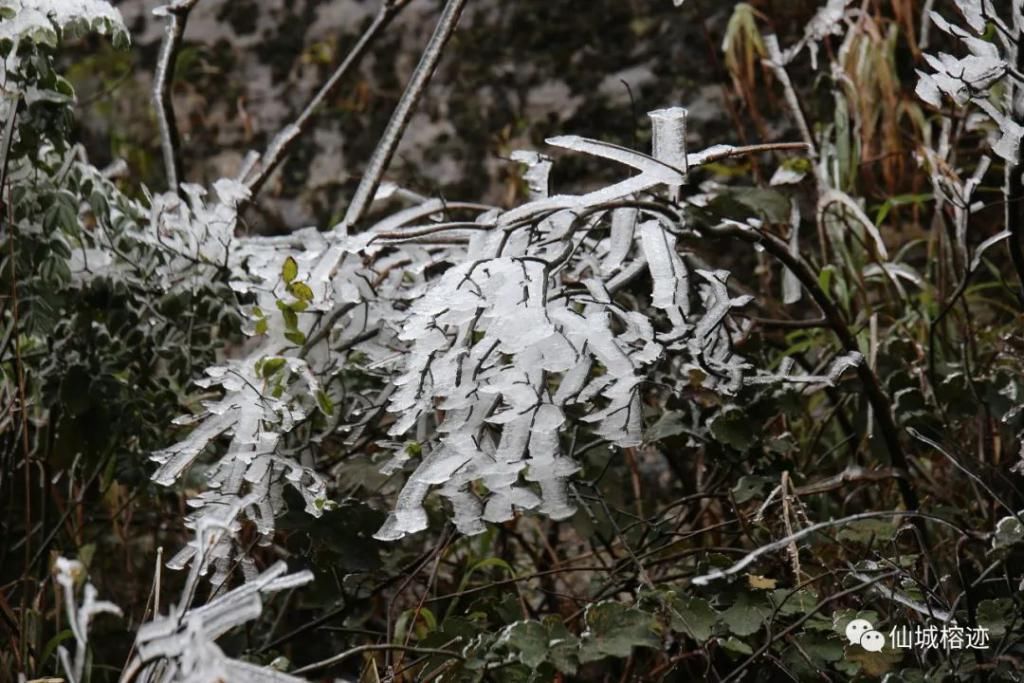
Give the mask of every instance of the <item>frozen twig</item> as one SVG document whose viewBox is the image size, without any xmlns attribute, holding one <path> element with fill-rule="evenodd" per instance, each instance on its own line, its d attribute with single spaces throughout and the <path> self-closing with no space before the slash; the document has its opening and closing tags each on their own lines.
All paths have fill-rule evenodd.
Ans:
<svg viewBox="0 0 1024 683">
<path fill-rule="evenodd" d="M 169 4 L 158 8 L 153 13 L 168 17 L 158 59 L 154 79 L 153 98 L 156 109 L 166 178 L 170 190 L 177 193 L 182 175 L 182 165 L 180 153 L 180 137 L 176 122 L 172 94 L 174 71 L 189 14 L 200 0 L 175 0 Z"/>
<path fill-rule="evenodd" d="M 387 168 L 413 112 L 442 55 L 445 46 L 453 33 L 467 0 L 448 0 L 443 10 L 433 34 L 370 160 L 339 228 L 344 233 L 362 218 L 371 203 L 383 175 Z"/>
<path fill-rule="evenodd" d="M 295 120 L 276 134 L 269 143 L 264 153 L 252 167 L 246 169 L 241 179 L 248 187 L 252 196 L 256 195 L 269 177 L 288 154 L 296 141 L 307 130 L 313 116 L 321 104 L 334 90 L 340 81 L 357 66 L 373 42 L 403 8 L 410 4 L 411 0 L 383 0 L 379 9 L 371 24 L 363 33 L 342 62 L 312 98 Z"/>
</svg>

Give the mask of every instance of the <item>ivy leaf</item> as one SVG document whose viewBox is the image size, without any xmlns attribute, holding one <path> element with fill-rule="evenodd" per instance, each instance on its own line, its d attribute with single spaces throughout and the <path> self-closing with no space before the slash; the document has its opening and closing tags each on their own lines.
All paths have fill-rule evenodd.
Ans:
<svg viewBox="0 0 1024 683">
<path fill-rule="evenodd" d="M 587 630 L 580 648 L 580 661 L 584 663 L 598 660 L 608 656 L 622 658 L 629 657 L 634 647 L 658 648 L 661 642 L 656 631 L 656 619 L 653 615 L 634 608 L 628 608 L 613 602 L 604 602 L 588 607 L 586 614 Z"/>
<path fill-rule="evenodd" d="M 277 357 L 264 359 L 260 368 L 261 375 L 265 378 L 269 378 L 282 368 L 286 362 L 285 358 Z"/>
<path fill-rule="evenodd" d="M 744 475 L 738 480 L 736 484 L 731 490 L 737 504 L 742 504 L 759 497 L 763 496 L 764 491 L 768 482 L 767 478 L 754 475 Z"/>
<path fill-rule="evenodd" d="M 671 609 L 671 628 L 675 631 L 684 633 L 699 643 L 703 643 L 709 640 L 719 619 L 719 615 L 710 605 L 707 600 L 697 597 L 687 597 L 675 596 L 670 603 Z"/>
<path fill-rule="evenodd" d="M 748 593 L 741 593 L 734 604 L 722 614 L 723 621 L 732 633 L 741 637 L 749 636 L 757 632 L 770 612 L 764 602 Z"/>
<path fill-rule="evenodd" d="M 539 623 L 535 621 L 522 621 L 509 626 L 503 637 L 504 642 L 511 648 L 518 651 L 520 662 L 534 670 L 547 660 L 548 650 L 548 635 L 546 629 Z"/>
<path fill-rule="evenodd" d="M 977 613 L 977 619 L 979 626 L 989 629 L 991 638 L 997 639 L 1006 634 L 1008 625 L 1014 618 L 1015 610 L 1013 600 L 1009 598 L 984 599 L 978 604 Z"/>
<path fill-rule="evenodd" d="M 667 411 L 653 424 L 649 427 L 644 435 L 644 440 L 648 442 L 653 442 L 681 434 L 685 433 L 687 430 L 683 421 L 684 413 L 677 411 Z"/>
<path fill-rule="evenodd" d="M 736 406 L 729 406 L 724 411 L 713 418 L 709 425 L 711 433 L 716 440 L 733 448 L 742 451 L 751 447 L 757 440 L 757 433 L 759 429 L 743 410 Z"/>
<path fill-rule="evenodd" d="M 806 614 L 814 608 L 818 601 L 818 597 L 813 591 L 806 589 L 802 589 L 795 591 L 788 589 L 778 589 L 772 592 L 771 597 L 773 604 L 780 605 L 778 613 L 782 615 L 787 615 Z"/>
</svg>

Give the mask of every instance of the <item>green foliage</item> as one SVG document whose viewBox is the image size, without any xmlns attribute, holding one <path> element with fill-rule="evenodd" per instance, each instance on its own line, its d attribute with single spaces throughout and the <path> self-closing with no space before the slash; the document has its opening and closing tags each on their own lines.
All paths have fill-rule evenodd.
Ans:
<svg viewBox="0 0 1024 683">
<path fill-rule="evenodd" d="M 755 295 L 731 341 L 751 363 L 794 375 L 820 376 L 837 357 L 857 349 L 864 355 L 895 430 L 889 434 L 862 374 L 844 373 L 819 392 L 798 384 L 745 386 L 727 403 L 706 388 L 719 377 L 674 352 L 641 383 L 644 444 L 612 449 L 578 414 L 560 444 L 580 465 L 569 491 L 578 513 L 559 522 L 525 514 L 468 539 L 450 532 L 442 501 L 427 499 L 430 532 L 390 545 L 373 539 L 400 489 L 395 474 L 432 454 L 426 437 L 390 435 L 391 418 L 365 394 L 357 414 L 345 408 L 381 379 L 380 360 L 351 350 L 308 398 L 308 411 L 285 444 L 290 455 L 330 477 L 330 494 L 310 503 L 320 517 L 302 513 L 303 501 L 286 489 L 277 528 L 263 546 L 249 521 L 238 532 L 252 547 L 244 572 L 282 558 L 314 573 L 313 585 L 278 598 L 262 623 L 228 633 L 221 645 L 249 661 L 289 669 L 369 645 L 317 674 L 394 680 L 499 681 L 752 679 L 1016 680 L 1024 632 L 1020 617 L 1024 533 L 1019 436 L 1024 428 L 1021 318 L 1008 263 L 1000 249 L 974 250 L 1002 227 L 997 212 L 979 208 L 959 245 L 954 205 L 931 182 L 969 177 L 987 145 L 977 130 L 949 127 L 951 160 L 927 157 L 943 124 L 898 83 L 889 101 L 854 59 L 871 49 L 829 50 L 830 68 L 796 85 L 817 138 L 819 159 L 757 157 L 757 164 L 727 160 L 694 173 L 692 188 L 712 179 L 719 189 L 687 206 L 694 225 L 707 231 L 725 225 L 787 239 L 809 274 L 798 303 L 781 301 L 782 267 L 765 253 L 711 232 L 682 246 L 694 265 L 731 268 L 735 293 Z M 206 263 L 211 277 L 166 279 L 172 256 L 150 222 L 154 201 L 142 187 L 122 187 L 77 157 L 70 81 L 55 68 L 54 47 L 91 29 L 128 43 L 117 23 L 71 21 L 0 39 L 0 53 L 18 45 L 17 98 L 6 98 L 0 112 L 17 116 L 17 133 L 4 161 L 7 174 L 0 246 L 0 373 L 3 383 L 0 498 L 4 506 L 0 606 L 17 628 L 0 658 L 0 671 L 57 674 L 57 648 L 74 637 L 61 621 L 49 569 L 53 556 L 75 554 L 136 625 L 145 619 L 158 550 L 184 545 L 183 516 L 206 460 L 176 490 L 158 492 L 149 482 L 148 454 L 185 434 L 181 412 L 200 415 L 219 395 L 196 381 L 230 349 L 281 330 L 289 345 L 246 358 L 268 400 L 303 379 L 293 362 L 308 350 L 304 322 L 320 315 L 313 276 L 291 256 L 271 272 L 276 307 L 238 292 L 226 269 Z M 859 617 L 882 629 L 938 623 L 927 611 L 946 612 L 959 624 L 987 628 L 993 645 L 975 658 L 934 651 L 866 650 L 845 640 L 845 625 Z M 798 135 L 771 84 L 750 83 L 765 55 L 769 15 L 742 3 L 729 25 L 728 68 L 749 110 Z M 904 18 L 880 6 L 828 40 L 851 48 L 882 35 L 898 70 L 911 72 L 916 48 Z M 884 106 L 905 112 L 895 131 L 919 150 L 921 164 L 878 183 L 873 166 L 909 153 L 860 136 Z M 114 680 L 132 645 L 126 625 L 97 623 L 93 681 Z M 847 206 L 820 205 L 825 180 L 870 218 L 868 227 Z M 611 296 L 626 311 L 647 291 L 628 282 Z M 690 581 L 747 558 L 750 564 L 704 586 Z M 809 178 L 776 186 L 760 177 L 768 167 Z M 986 206 L 1000 204 L 997 178 L 989 172 L 980 188 Z M 184 577 L 162 572 L 162 611 Z M 810 525 L 869 511 L 878 513 L 801 535 Z M 878 228 L 892 258 L 882 260 L 867 228 Z M 203 71 L 188 51 L 177 65 L 182 74 Z M 843 324 L 822 316 L 813 286 Z M 924 516 L 906 515 L 910 487 Z M 893 456 L 893 442 L 908 455 L 906 469 Z M 386 464 L 388 450 L 400 451 L 397 464 Z"/>
</svg>

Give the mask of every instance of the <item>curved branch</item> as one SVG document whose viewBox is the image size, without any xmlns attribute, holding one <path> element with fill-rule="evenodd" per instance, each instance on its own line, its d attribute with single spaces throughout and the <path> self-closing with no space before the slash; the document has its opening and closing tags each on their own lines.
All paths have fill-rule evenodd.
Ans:
<svg viewBox="0 0 1024 683">
<path fill-rule="evenodd" d="M 165 173 L 169 189 L 176 193 L 180 193 L 179 183 L 182 175 L 182 165 L 180 153 L 180 137 L 176 122 L 172 94 L 172 86 L 176 61 L 181 45 L 189 13 L 200 0 L 176 0 L 161 9 L 162 13 L 169 17 L 160 50 L 154 77 L 153 99 L 157 115 Z"/>
</svg>

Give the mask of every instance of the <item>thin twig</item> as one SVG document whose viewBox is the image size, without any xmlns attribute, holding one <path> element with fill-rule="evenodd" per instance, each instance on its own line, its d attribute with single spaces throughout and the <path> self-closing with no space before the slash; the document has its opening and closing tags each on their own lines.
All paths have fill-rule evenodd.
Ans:
<svg viewBox="0 0 1024 683">
<path fill-rule="evenodd" d="M 458 652 L 436 648 L 429 648 L 392 644 L 368 644 L 355 647 L 323 660 L 306 665 L 289 673 L 297 675 L 336 664 L 356 655 L 366 652 L 385 651 L 399 651 L 417 654 L 440 655 L 464 661 L 465 657 Z"/>
<path fill-rule="evenodd" d="M 337 228 L 344 233 L 364 216 L 369 207 L 413 112 L 433 73 L 462 13 L 467 0 L 448 0 L 425 50 L 368 164 L 362 179 L 350 203 L 343 221 Z"/>
<path fill-rule="evenodd" d="M 259 162 L 245 173 L 242 179 L 249 189 L 252 197 L 258 193 L 266 181 L 288 154 L 299 137 L 306 132 L 313 116 L 322 103 L 334 90 L 340 81 L 358 65 L 370 46 L 398 13 L 409 4 L 412 0 L 383 0 L 381 6 L 369 27 L 365 30 L 351 50 L 330 77 L 316 93 L 295 120 L 276 134 L 268 145 Z"/>
<path fill-rule="evenodd" d="M 736 575 L 763 555 L 786 548 L 791 544 L 824 529 L 864 520 L 882 517 L 893 517 L 906 516 L 926 520 L 932 520 L 950 527 L 962 533 L 968 533 L 947 520 L 932 514 L 901 510 L 891 510 L 860 513 L 837 519 L 814 524 L 785 537 L 754 549 L 738 561 L 726 569 L 716 569 L 706 574 L 692 578 L 691 583 L 695 585 L 709 585 L 712 581 Z"/>
<path fill-rule="evenodd" d="M 166 179 L 170 190 L 176 193 L 180 192 L 179 183 L 182 177 L 182 165 L 180 153 L 180 137 L 176 122 L 172 94 L 174 71 L 189 14 L 199 0 L 176 0 L 160 9 L 168 18 L 154 76 L 154 86 L 152 94 L 157 114 Z"/>
</svg>

